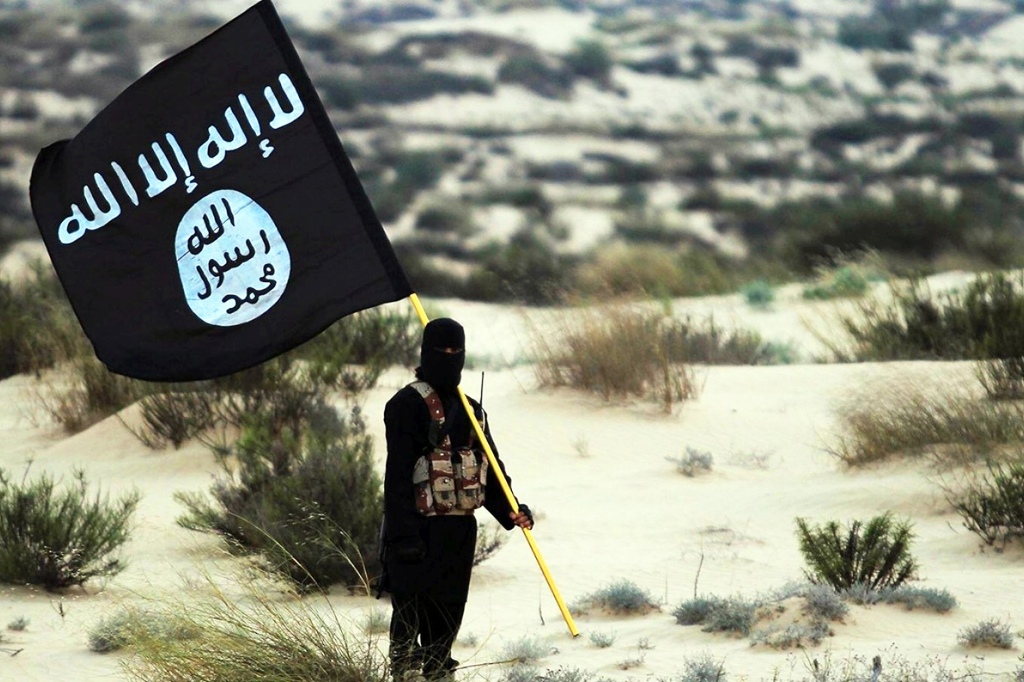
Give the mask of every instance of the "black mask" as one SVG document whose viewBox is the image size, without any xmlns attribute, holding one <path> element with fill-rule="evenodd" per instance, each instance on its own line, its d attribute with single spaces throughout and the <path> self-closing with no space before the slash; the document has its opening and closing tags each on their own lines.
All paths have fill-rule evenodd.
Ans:
<svg viewBox="0 0 1024 682">
<path fill-rule="evenodd" d="M 454 392 L 460 383 L 465 360 L 465 336 L 463 327 L 453 320 L 446 318 L 430 321 L 424 329 L 420 365 L 417 371 L 417 376 L 428 383 L 436 390 L 443 393 Z M 459 348 L 459 353 L 446 353 L 441 351 L 442 348 Z"/>
</svg>

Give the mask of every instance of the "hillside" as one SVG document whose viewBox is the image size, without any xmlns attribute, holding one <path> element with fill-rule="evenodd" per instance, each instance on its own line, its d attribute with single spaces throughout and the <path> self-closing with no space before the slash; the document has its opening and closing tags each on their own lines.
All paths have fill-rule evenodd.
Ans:
<svg viewBox="0 0 1024 682">
<path fill-rule="evenodd" d="M 1024 105 L 1024 18 L 1015 2 L 742 2 L 487 2 L 331 3 L 282 0 L 280 10 L 365 186 L 414 283 L 427 294 L 546 303 L 570 293 L 637 287 L 678 296 L 729 291 L 754 277 L 797 278 L 836 253 L 873 247 L 901 265 L 981 268 L 1021 262 Z M 38 147 L 74 133 L 120 90 L 156 63 L 198 39 L 245 6 L 245 2 L 82 3 L 82 10 L 41 1 L 0 3 L 0 241 L 34 236 L 25 196 L 29 169 Z M 651 258 L 674 276 L 652 279 L 642 271 Z"/>
</svg>

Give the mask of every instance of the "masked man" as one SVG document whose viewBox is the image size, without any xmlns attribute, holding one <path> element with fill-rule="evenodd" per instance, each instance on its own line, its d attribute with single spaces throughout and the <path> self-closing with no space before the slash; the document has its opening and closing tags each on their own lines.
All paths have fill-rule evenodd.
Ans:
<svg viewBox="0 0 1024 682">
<path fill-rule="evenodd" d="M 380 587 L 391 594 L 390 655 L 394 679 L 410 679 L 420 670 L 428 682 L 449 679 L 458 662 L 451 658 L 451 649 L 461 624 L 468 595 L 477 531 L 474 509 L 483 506 L 507 529 L 533 527 L 533 517 L 526 505 L 519 505 L 520 513 L 514 513 L 495 476 L 488 474 L 488 462 L 457 392 L 466 355 L 464 328 L 453 320 L 444 318 L 431 321 L 423 331 L 420 366 L 415 371 L 417 381 L 400 390 L 386 405 L 384 414 L 387 448 L 382 556 L 384 572 Z M 481 405 L 469 399 L 496 458 L 497 454 Z"/>
</svg>

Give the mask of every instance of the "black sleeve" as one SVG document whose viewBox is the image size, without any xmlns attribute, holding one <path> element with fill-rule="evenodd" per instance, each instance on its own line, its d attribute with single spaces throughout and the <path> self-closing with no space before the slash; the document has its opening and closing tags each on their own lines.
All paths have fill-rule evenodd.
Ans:
<svg viewBox="0 0 1024 682">
<path fill-rule="evenodd" d="M 412 481 L 413 470 L 416 460 L 423 452 L 426 442 L 426 428 L 418 417 L 416 409 L 418 405 L 399 393 L 386 404 L 384 418 L 386 430 L 387 456 L 385 470 L 384 493 L 385 525 L 388 542 L 400 544 L 419 537 L 423 518 L 416 509 L 414 487 Z"/>
<path fill-rule="evenodd" d="M 485 507 L 500 524 L 507 530 L 512 530 L 515 526 L 510 517 L 512 507 L 498 481 L 498 477 L 492 472 L 488 477 L 485 498 Z M 504 463 L 501 459 L 491 434 L 489 420 L 483 419 L 484 431 L 491 449 L 511 491 L 511 479 L 506 470 Z M 479 419 L 483 418 L 482 408 L 474 401 L 473 406 Z M 518 498 L 515 499 L 518 505 Z"/>
</svg>

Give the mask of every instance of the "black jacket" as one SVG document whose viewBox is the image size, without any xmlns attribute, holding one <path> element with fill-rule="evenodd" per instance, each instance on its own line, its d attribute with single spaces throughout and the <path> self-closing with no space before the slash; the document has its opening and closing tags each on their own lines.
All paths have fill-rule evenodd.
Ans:
<svg viewBox="0 0 1024 682">
<path fill-rule="evenodd" d="M 416 510 L 412 474 L 415 461 L 432 448 L 428 436 L 431 419 L 426 403 L 414 388 L 406 385 L 386 404 L 384 415 L 387 445 L 385 480 L 383 559 L 384 568 L 383 589 L 400 594 L 427 593 L 440 598 L 464 601 L 467 595 L 476 538 L 476 522 L 473 516 L 424 516 Z M 468 445 L 473 427 L 457 394 L 440 394 L 445 412 L 445 427 L 453 448 Z M 484 506 L 504 528 L 510 530 L 515 527 L 510 518 L 511 508 L 495 476 L 492 472 L 488 478 Z M 489 425 L 485 423 L 485 434 L 504 474 L 505 470 L 491 436 Z M 469 399 L 479 421 L 483 421 L 482 409 L 476 401 Z M 422 560 L 415 561 L 416 554 L 422 554 Z"/>
</svg>

